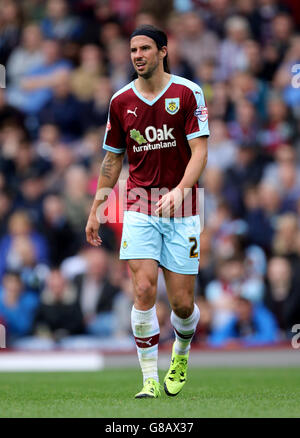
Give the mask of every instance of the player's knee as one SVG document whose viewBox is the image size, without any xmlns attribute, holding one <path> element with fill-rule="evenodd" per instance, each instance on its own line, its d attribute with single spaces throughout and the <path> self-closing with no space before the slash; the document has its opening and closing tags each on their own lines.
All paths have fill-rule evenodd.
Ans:
<svg viewBox="0 0 300 438">
<path fill-rule="evenodd" d="M 153 300 L 155 300 L 155 287 L 153 283 L 149 280 L 146 278 L 136 282 L 135 289 L 135 301 L 141 304 L 152 304 Z"/>
<path fill-rule="evenodd" d="M 175 314 L 179 317 L 184 319 L 189 317 L 193 312 L 194 308 L 194 300 L 187 298 L 188 299 L 183 299 L 174 301 L 172 304 L 172 308 Z"/>
</svg>

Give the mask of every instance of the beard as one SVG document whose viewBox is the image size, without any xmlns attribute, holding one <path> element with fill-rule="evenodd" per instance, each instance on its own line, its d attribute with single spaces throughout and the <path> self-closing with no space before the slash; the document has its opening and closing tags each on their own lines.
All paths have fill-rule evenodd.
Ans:
<svg viewBox="0 0 300 438">
<path fill-rule="evenodd" d="M 151 78 L 158 67 L 159 63 L 158 61 L 156 64 L 149 67 L 148 66 L 148 71 L 147 71 L 143 73 L 138 72 L 135 68 L 135 70 L 138 76 L 142 77 L 143 79 L 147 79 Z"/>
</svg>

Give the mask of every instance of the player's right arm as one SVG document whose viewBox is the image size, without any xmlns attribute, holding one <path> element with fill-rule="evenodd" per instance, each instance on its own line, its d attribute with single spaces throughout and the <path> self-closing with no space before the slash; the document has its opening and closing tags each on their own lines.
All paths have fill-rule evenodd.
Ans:
<svg viewBox="0 0 300 438">
<path fill-rule="evenodd" d="M 107 188 L 112 190 L 116 183 L 119 177 L 122 167 L 124 153 L 116 153 L 107 151 L 105 156 L 101 165 L 100 174 L 98 180 L 97 189 L 96 193 L 91 209 L 85 230 L 86 234 L 86 238 L 88 242 L 92 245 L 97 247 L 101 245 L 102 241 L 98 234 L 100 223 L 97 217 L 97 211 L 101 204 L 107 200 Z M 105 189 L 105 196 L 102 196 L 101 189 Z"/>
<path fill-rule="evenodd" d="M 100 246 L 102 241 L 98 234 L 100 223 L 100 219 L 97 215 L 97 212 L 101 204 L 105 202 L 108 197 L 108 193 L 107 189 L 113 189 L 119 177 L 122 167 L 123 160 L 126 149 L 125 133 L 120 120 L 120 106 L 117 101 L 113 96 L 110 103 L 108 120 L 107 122 L 106 131 L 103 143 L 103 147 L 107 152 L 101 165 L 100 174 L 98 180 L 97 189 L 86 227 L 86 238 L 89 243 L 94 246 Z"/>
</svg>

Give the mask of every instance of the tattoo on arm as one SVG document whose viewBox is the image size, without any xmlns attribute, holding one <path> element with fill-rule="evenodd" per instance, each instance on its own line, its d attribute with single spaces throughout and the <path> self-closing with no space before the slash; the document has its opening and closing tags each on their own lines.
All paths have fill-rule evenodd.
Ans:
<svg viewBox="0 0 300 438">
<path fill-rule="evenodd" d="M 104 159 L 101 166 L 101 173 L 104 177 L 109 178 L 111 178 L 112 174 L 112 170 L 114 162 L 113 163 L 113 158 L 109 155 L 107 154 L 104 158 Z"/>
</svg>

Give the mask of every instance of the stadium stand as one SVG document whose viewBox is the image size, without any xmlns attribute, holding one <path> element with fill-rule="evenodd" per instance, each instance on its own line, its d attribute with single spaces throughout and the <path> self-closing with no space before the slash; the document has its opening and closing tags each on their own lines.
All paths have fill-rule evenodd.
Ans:
<svg viewBox="0 0 300 438">
<path fill-rule="evenodd" d="M 200 185 L 205 187 L 205 224 L 201 239 L 201 260 L 195 293 L 202 316 L 193 345 L 220 347 L 234 342 L 242 347 L 290 342 L 293 325 L 300 324 L 300 76 L 300 37 L 296 30 L 300 23 L 299 2 L 272 0 L 240 1 L 210 1 L 90 0 L 0 1 L 0 63 L 6 67 L 6 89 L 0 89 L 0 319 L 7 329 L 7 346 L 12 349 L 100 348 L 104 350 L 134 348 L 130 326 L 132 292 L 126 263 L 118 260 L 122 216 L 120 187 L 115 188 L 111 202 L 118 211 L 100 228 L 103 244 L 100 250 L 87 247 L 84 230 L 90 206 L 95 193 L 97 176 L 104 153 L 102 146 L 110 98 L 112 94 L 131 80 L 132 71 L 127 38 L 138 23 L 156 24 L 167 31 L 170 42 L 170 70 L 196 82 L 203 88 L 207 101 L 211 132 L 208 164 Z M 159 316 L 162 327 L 161 345 L 170 342 L 173 335 L 167 320 L 170 312 L 166 303 L 164 281 L 159 279 Z M 120 179 L 125 180 L 128 170 L 126 162 Z"/>
</svg>

